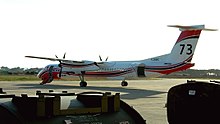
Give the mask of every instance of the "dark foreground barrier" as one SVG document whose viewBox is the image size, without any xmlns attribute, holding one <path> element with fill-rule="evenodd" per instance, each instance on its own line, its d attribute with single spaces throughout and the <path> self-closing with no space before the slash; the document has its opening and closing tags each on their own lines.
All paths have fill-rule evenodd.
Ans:
<svg viewBox="0 0 220 124">
<path fill-rule="evenodd" d="M 210 82 L 192 81 L 187 81 L 187 83 L 181 84 L 173 87 L 169 89 L 167 99 L 167 116 L 169 124 L 219 124 L 220 122 L 220 118 L 219 114 L 220 110 L 220 86 L 217 81 Z"/>
<path fill-rule="evenodd" d="M 120 99 L 119 93 L 112 95 L 111 93 L 91 92 L 86 92 L 78 94 L 65 92 L 59 93 L 51 91 L 47 93 L 43 93 L 37 90 L 36 96 L 30 96 L 23 94 L 20 96 L 13 95 L 9 95 L 4 92 L 0 93 L 0 124 L 145 124 L 146 122 L 138 112 Z"/>
</svg>

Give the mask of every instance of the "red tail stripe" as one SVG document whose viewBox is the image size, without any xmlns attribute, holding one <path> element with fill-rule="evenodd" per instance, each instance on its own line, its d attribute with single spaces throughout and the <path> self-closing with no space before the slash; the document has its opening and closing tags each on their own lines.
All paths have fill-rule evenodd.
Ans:
<svg viewBox="0 0 220 124">
<path fill-rule="evenodd" d="M 179 37 L 176 42 L 177 43 L 188 37 L 195 36 L 199 36 L 201 32 L 201 30 L 185 30 L 187 31 L 182 31 Z"/>
</svg>

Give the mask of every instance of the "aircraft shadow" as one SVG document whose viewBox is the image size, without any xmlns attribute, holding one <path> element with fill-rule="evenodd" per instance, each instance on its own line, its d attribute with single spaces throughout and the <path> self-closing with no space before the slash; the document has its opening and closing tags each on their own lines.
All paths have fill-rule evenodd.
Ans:
<svg viewBox="0 0 220 124">
<path fill-rule="evenodd" d="M 68 92 L 74 92 L 74 89 L 79 90 L 79 89 L 83 92 L 91 91 L 112 92 L 116 92 L 120 93 L 120 97 L 123 99 L 130 99 L 147 98 L 159 98 L 154 95 L 156 95 L 160 94 L 167 93 L 167 92 L 152 90 L 138 89 L 126 87 L 114 87 L 96 86 L 89 86 L 85 87 L 73 86 L 61 85 L 51 84 L 47 85 L 31 84 L 16 84 L 16 86 L 20 89 L 34 89 L 38 90 L 42 89 L 55 90 L 69 90 L 69 89 L 73 90 Z"/>
</svg>

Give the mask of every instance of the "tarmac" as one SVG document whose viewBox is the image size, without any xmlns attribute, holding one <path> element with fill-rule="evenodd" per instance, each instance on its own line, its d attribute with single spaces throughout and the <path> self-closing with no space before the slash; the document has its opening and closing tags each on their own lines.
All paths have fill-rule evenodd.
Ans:
<svg viewBox="0 0 220 124">
<path fill-rule="evenodd" d="M 127 103 L 140 113 L 145 120 L 146 120 L 147 124 L 168 124 L 167 119 L 167 113 L 165 106 L 167 98 L 167 92 L 171 87 L 182 83 L 186 83 L 187 79 L 154 79 L 150 80 L 127 80 L 129 84 L 127 87 L 122 87 L 119 80 L 109 81 L 111 80 L 103 81 L 87 81 L 88 85 L 87 87 L 79 87 L 79 81 L 53 81 L 52 83 L 44 85 L 39 85 L 39 81 L 0 81 L 0 87 L 8 94 L 14 94 L 19 95 L 25 93 L 29 95 L 35 95 L 36 91 L 39 90 L 43 92 L 49 92 L 49 90 L 53 90 L 57 92 L 66 91 L 73 93 L 78 93 L 92 91 L 107 92 L 116 93 L 120 93 L 121 99 Z"/>
</svg>

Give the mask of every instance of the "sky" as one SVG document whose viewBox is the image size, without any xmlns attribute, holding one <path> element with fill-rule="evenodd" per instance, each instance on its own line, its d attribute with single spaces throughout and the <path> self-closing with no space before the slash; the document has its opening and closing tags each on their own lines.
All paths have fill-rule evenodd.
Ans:
<svg viewBox="0 0 220 124">
<path fill-rule="evenodd" d="M 30 68 L 39 67 L 43 67 L 54 62 L 47 60 L 42 60 L 26 58 L 23 56 L 30 55 L 34 56 L 53 57 L 58 56 L 61 58 L 66 51 L 66 59 L 77 60 L 86 60 L 99 61 L 99 54 L 104 60 L 108 55 L 109 61 L 132 60 L 140 60 L 168 53 L 170 52 L 180 32 L 179 29 L 167 27 L 167 25 L 195 25 L 204 24 L 208 28 L 220 29 L 220 6 L 218 0 L 206 0 L 200 1 L 186 0 L 182 1 L 174 0 L 155 0 L 151 1 L 143 0 L 0 0 L 0 66 Z M 198 42 L 192 62 L 196 64 L 192 69 L 220 69 L 219 47 L 220 37 L 220 31 L 213 32 L 203 31 Z"/>
</svg>

